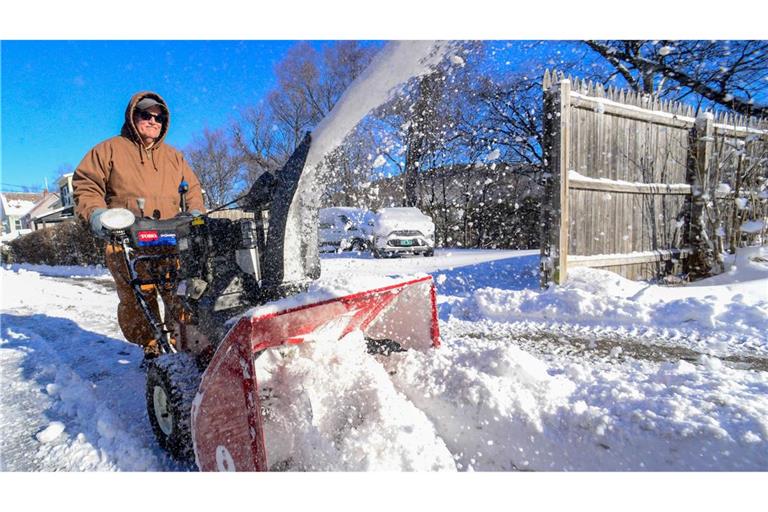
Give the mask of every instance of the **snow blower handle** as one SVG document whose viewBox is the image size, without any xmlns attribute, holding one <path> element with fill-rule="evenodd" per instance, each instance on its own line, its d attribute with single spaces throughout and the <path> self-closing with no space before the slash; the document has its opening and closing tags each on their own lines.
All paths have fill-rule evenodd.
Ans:
<svg viewBox="0 0 768 512">
<path fill-rule="evenodd" d="M 189 185 L 187 181 L 186 181 L 183 176 L 178 188 L 178 192 L 180 197 L 180 205 L 182 213 L 187 213 L 187 208 L 186 195 L 189 190 Z"/>
</svg>

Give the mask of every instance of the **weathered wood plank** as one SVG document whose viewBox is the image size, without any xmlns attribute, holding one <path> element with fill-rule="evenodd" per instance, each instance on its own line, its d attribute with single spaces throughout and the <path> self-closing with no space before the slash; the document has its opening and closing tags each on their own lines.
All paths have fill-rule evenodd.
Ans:
<svg viewBox="0 0 768 512">
<path fill-rule="evenodd" d="M 582 109 L 590 111 L 599 111 L 605 114 L 619 116 L 635 120 L 659 124 L 672 127 L 688 129 L 692 128 L 695 123 L 695 118 L 684 116 L 680 116 L 663 112 L 657 112 L 643 109 L 637 106 L 620 104 L 606 99 L 597 99 L 578 93 L 572 93 L 571 98 L 571 104 L 573 108 Z"/>
<path fill-rule="evenodd" d="M 692 106 L 662 101 L 657 98 L 586 82 L 572 81 L 568 99 L 562 97 L 564 74 L 554 71 L 545 77 L 545 105 L 553 126 L 544 131 L 557 134 L 548 169 L 555 177 L 544 195 L 548 200 L 542 210 L 550 209 L 553 217 L 548 236 L 542 236 L 542 262 L 545 254 L 564 257 L 553 272 L 559 283 L 566 277 L 568 264 L 581 265 L 579 258 L 591 255 L 607 255 L 617 261 L 615 256 L 644 254 L 656 250 L 674 250 L 677 246 L 694 247 L 704 239 L 704 233 L 693 233 L 698 242 L 691 242 L 691 199 L 696 187 L 691 178 L 691 168 L 698 170 L 700 187 L 710 197 L 717 197 L 714 207 L 724 213 L 718 214 L 730 226 L 737 226 L 734 195 L 715 191 L 722 182 L 738 190 L 740 168 L 747 158 L 765 162 L 768 139 L 768 123 L 739 116 L 720 116 L 712 120 L 708 130 L 697 130 L 698 137 L 690 137 L 697 123 Z M 653 258 L 639 262 L 606 263 L 600 268 L 608 268 L 632 279 L 657 277 L 680 267 L 668 260 Z M 691 166 L 691 155 L 704 157 Z M 719 240 L 715 234 L 707 232 L 708 240 Z M 711 152 L 715 142 L 720 153 Z"/>
<path fill-rule="evenodd" d="M 624 254 L 609 254 L 591 255 L 587 256 L 583 255 L 570 255 L 568 259 L 568 263 L 570 267 L 583 267 L 598 268 L 602 267 L 627 265 L 665 261 L 676 259 L 685 259 L 690 253 L 690 249 L 674 249 L 672 250 L 664 250 L 648 251 Z"/>
<path fill-rule="evenodd" d="M 668 184 L 662 183 L 633 183 L 614 180 L 599 180 L 586 178 L 574 175 L 572 172 L 569 177 L 569 185 L 572 189 L 576 189 L 609 192 L 637 194 L 678 195 L 691 195 L 691 186 L 683 183 Z"/>
</svg>

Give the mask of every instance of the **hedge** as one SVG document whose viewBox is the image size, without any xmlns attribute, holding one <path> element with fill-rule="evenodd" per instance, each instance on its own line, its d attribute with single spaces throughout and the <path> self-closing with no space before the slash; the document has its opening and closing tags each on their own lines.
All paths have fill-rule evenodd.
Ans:
<svg viewBox="0 0 768 512">
<path fill-rule="evenodd" d="M 104 250 L 105 242 L 93 236 L 87 225 L 79 221 L 72 221 L 58 224 L 31 232 L 14 240 L 9 244 L 10 250 L 8 255 L 10 262 L 53 265 L 89 265 L 104 264 Z"/>
</svg>

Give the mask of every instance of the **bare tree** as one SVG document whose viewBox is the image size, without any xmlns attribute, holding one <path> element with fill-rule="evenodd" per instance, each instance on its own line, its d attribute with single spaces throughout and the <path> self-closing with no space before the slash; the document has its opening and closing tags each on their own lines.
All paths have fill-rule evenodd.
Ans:
<svg viewBox="0 0 768 512">
<path fill-rule="evenodd" d="M 743 40 L 735 41 L 584 41 L 590 48 L 605 59 L 612 67 L 615 73 L 621 76 L 634 91 L 673 97 L 678 100 L 694 93 L 713 103 L 747 116 L 767 117 L 768 113 L 764 95 L 765 81 L 768 76 L 768 41 Z"/>
<path fill-rule="evenodd" d="M 266 107 L 261 106 L 246 109 L 243 113 L 243 123 L 233 123 L 231 128 L 232 144 L 234 151 L 239 157 L 246 171 L 246 179 L 248 183 L 252 182 L 265 171 L 275 171 L 289 156 L 283 145 L 278 142 L 279 135 Z"/>
<path fill-rule="evenodd" d="M 192 143 L 185 151 L 186 158 L 199 179 L 206 195 L 209 207 L 214 207 L 222 205 L 233 199 L 236 191 L 241 169 L 240 160 L 233 152 L 222 129 L 212 131 L 206 128 L 201 136 L 194 137 Z"/>
<path fill-rule="evenodd" d="M 344 41 L 327 46 L 321 53 L 308 43 L 300 43 L 291 49 L 286 56 L 276 67 L 277 85 L 268 95 L 264 103 L 243 112 L 244 121 L 232 128 L 232 143 L 247 169 L 251 180 L 264 171 L 274 171 L 285 161 L 302 139 L 306 131 L 311 131 L 315 126 L 333 107 L 348 86 L 365 68 L 377 50 L 376 46 L 364 45 L 356 41 Z"/>
</svg>

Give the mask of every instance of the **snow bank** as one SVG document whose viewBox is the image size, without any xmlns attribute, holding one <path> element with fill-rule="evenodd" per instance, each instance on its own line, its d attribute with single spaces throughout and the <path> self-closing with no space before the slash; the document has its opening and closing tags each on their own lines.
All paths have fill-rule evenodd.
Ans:
<svg viewBox="0 0 768 512">
<path fill-rule="evenodd" d="M 257 360 L 256 371 L 266 410 L 265 421 L 265 436 L 270 464 L 277 469 L 343 471 L 401 470 L 439 471 L 455 469 L 452 456 L 425 415 L 395 389 L 385 369 L 366 353 L 366 343 L 359 331 L 337 341 L 320 341 L 268 352 Z"/>
<path fill-rule="evenodd" d="M 768 258 L 768 247 L 744 249 L 729 264 L 730 270 L 724 274 L 683 287 L 668 287 L 627 280 L 614 273 L 598 269 L 578 268 L 571 269 L 567 283 L 543 291 L 538 289 L 508 290 L 486 287 L 475 290 L 468 300 L 458 302 L 450 310 L 451 314 L 469 320 L 487 319 L 498 322 L 540 321 L 547 322 L 567 322 L 582 325 L 646 326 L 656 328 L 694 330 L 705 333 L 712 333 L 726 331 L 735 337 L 748 337 L 750 346 L 758 345 L 768 353 L 768 266 L 764 260 Z"/>
<path fill-rule="evenodd" d="M 459 469 L 492 470 L 530 469 L 535 470 L 714 470 L 763 469 L 768 467 L 768 377 L 765 372 L 744 372 L 727 368 L 717 359 L 709 358 L 695 366 L 686 362 L 654 364 L 636 362 L 618 367 L 608 364 L 577 363 L 547 364 L 503 340 L 496 341 L 458 340 L 434 354 L 415 353 L 397 354 L 384 364 L 393 374 L 395 385 L 435 423 L 436 428 L 457 459 Z"/>
</svg>

